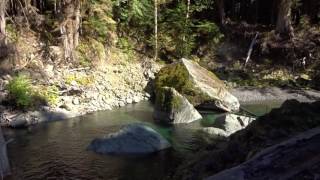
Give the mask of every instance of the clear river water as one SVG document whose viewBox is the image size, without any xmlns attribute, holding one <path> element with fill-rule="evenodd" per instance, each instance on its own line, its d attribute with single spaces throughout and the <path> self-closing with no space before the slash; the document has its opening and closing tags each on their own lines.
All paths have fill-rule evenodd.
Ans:
<svg viewBox="0 0 320 180">
<path fill-rule="evenodd" d="M 40 124 L 24 129 L 4 129 L 4 133 L 7 139 L 14 139 L 8 146 L 9 158 L 11 163 L 13 175 L 7 179 L 37 180 L 52 179 L 62 179 L 93 180 L 97 179 L 114 180 L 122 179 L 125 180 L 152 180 L 163 179 L 169 176 L 176 167 L 181 161 L 182 157 L 193 151 L 197 145 L 199 138 L 197 131 L 201 126 L 212 123 L 217 115 L 213 113 L 203 112 L 204 119 L 187 125 L 171 126 L 166 127 L 155 124 L 152 118 L 153 106 L 148 102 L 144 102 L 109 111 L 104 111 L 91 114 L 66 120 Z M 140 122 L 148 124 L 153 127 L 169 140 L 173 145 L 172 149 L 145 156 L 130 157 L 102 155 L 86 150 L 87 147 L 94 138 L 100 137 L 118 130 L 125 124 Z M 249 105 L 243 107 L 259 116 L 271 110 L 272 107 L 278 107 L 280 103 L 268 103 L 268 105 Z"/>
</svg>

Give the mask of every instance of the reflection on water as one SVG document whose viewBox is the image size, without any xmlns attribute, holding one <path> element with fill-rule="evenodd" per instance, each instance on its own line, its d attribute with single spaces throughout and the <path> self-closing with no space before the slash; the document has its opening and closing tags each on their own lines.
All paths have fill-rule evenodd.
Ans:
<svg viewBox="0 0 320 180">
<path fill-rule="evenodd" d="M 216 116 L 214 113 L 204 115 L 204 120 L 185 125 L 166 127 L 159 126 L 154 124 L 152 118 L 153 106 L 147 102 L 143 102 L 135 105 L 130 105 L 126 107 L 111 111 L 99 112 L 68 120 L 41 124 L 25 129 L 5 129 L 4 131 L 7 138 L 12 138 L 15 140 L 8 146 L 9 156 L 13 170 L 13 175 L 10 179 L 89 179 L 131 179 L 129 180 L 142 179 L 162 179 L 175 169 L 176 165 L 187 149 L 191 149 L 194 142 L 197 137 L 194 132 L 200 127 L 212 124 Z M 143 122 L 152 126 L 173 144 L 173 149 L 150 155 L 141 157 L 132 157 L 110 156 L 96 154 L 85 150 L 91 140 L 97 137 L 101 137 L 109 133 L 117 131 L 124 125 L 136 122 Z M 257 110 L 259 106 L 247 106 L 252 111 Z M 263 111 L 259 110 L 260 114 Z"/>
</svg>

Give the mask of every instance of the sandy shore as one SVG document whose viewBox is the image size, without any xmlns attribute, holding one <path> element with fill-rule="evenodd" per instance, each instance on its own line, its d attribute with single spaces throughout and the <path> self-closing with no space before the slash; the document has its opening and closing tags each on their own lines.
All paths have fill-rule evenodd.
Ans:
<svg viewBox="0 0 320 180">
<path fill-rule="evenodd" d="M 303 90 L 283 89 L 275 87 L 263 88 L 260 89 L 256 88 L 240 87 L 242 88 L 238 88 L 231 90 L 231 93 L 238 98 L 241 104 L 252 104 L 261 102 L 266 101 L 272 101 L 283 102 L 290 99 L 295 99 L 302 102 L 311 102 L 315 101 L 320 100 L 320 91 L 310 90 Z"/>
</svg>

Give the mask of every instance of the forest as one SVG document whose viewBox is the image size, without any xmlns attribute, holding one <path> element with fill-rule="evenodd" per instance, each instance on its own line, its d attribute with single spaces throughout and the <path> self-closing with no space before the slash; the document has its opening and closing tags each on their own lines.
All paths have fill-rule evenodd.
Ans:
<svg viewBox="0 0 320 180">
<path fill-rule="evenodd" d="M 320 0 L 0 0 L 0 177 L 11 179 L 189 179 L 262 179 L 317 179 L 320 172 L 319 149 L 320 122 Z M 305 162 L 299 162 L 305 157 Z"/>
</svg>

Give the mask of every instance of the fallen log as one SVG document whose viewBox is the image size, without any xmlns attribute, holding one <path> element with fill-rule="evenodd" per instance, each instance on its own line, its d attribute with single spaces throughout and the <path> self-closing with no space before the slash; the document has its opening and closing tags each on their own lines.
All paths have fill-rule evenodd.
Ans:
<svg viewBox="0 0 320 180">
<path fill-rule="evenodd" d="M 259 33 L 256 33 L 256 34 L 250 45 L 247 55 L 247 56 L 244 67 L 246 67 L 247 64 L 251 57 L 251 56 L 253 49 L 254 46 L 258 37 Z"/>
</svg>

